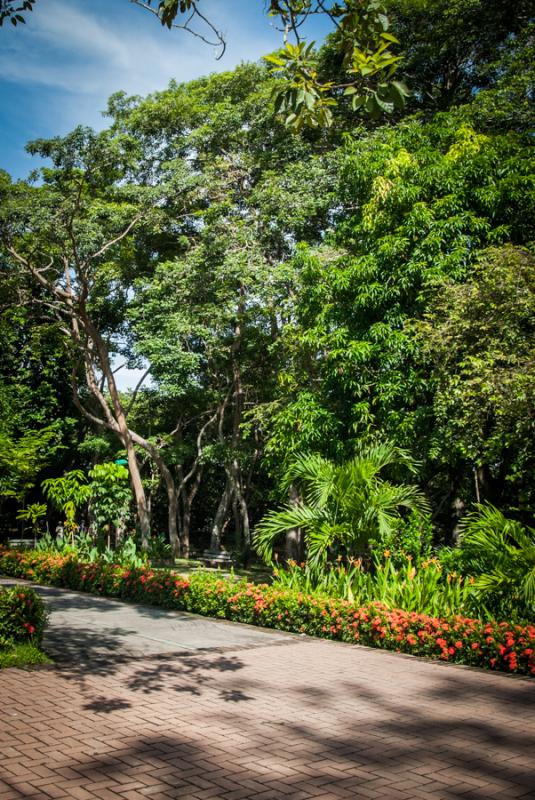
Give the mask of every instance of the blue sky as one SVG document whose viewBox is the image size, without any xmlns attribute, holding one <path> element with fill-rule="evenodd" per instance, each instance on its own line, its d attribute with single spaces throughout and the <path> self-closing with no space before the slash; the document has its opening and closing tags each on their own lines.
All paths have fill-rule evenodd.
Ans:
<svg viewBox="0 0 535 800">
<path fill-rule="evenodd" d="M 31 139 L 65 134 L 79 123 L 101 128 L 107 123 L 101 114 L 109 95 L 119 90 L 142 95 L 165 88 L 171 78 L 185 81 L 216 71 L 228 70 L 242 61 L 255 60 L 278 47 L 282 39 L 266 17 L 264 0 L 202 0 L 202 9 L 224 33 L 228 44 L 227 51 L 222 60 L 216 61 L 213 49 L 182 31 L 169 31 L 161 26 L 153 15 L 135 6 L 128 0 L 38 0 L 33 13 L 27 14 L 27 24 L 15 27 L 6 24 L 0 30 L 0 166 L 16 178 L 24 178 L 36 165 L 35 160 L 24 152 L 24 145 Z"/>
</svg>

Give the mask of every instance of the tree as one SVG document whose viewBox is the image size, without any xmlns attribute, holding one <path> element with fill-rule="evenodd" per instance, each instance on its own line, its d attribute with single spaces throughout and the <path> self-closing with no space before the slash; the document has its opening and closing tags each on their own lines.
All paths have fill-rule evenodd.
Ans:
<svg viewBox="0 0 535 800">
<path fill-rule="evenodd" d="M 387 0 L 386 7 L 393 30 L 404 45 L 403 73 L 413 90 L 406 110 L 425 109 L 429 111 L 446 110 L 454 105 L 468 102 L 480 92 L 493 86 L 503 73 L 502 65 L 517 44 L 533 15 L 532 3 L 528 0 L 517 0 L 513 3 L 503 0 Z M 529 69 L 529 59 L 525 58 L 524 68 Z"/>
<path fill-rule="evenodd" d="M 282 325 L 281 312 L 287 299 L 291 276 L 283 262 L 297 239 L 319 240 L 330 201 L 331 178 L 325 166 L 311 152 L 314 146 L 272 121 L 269 104 L 273 79 L 259 65 L 244 65 L 234 72 L 176 86 L 143 100 L 114 97 L 109 105 L 117 135 L 135 137 L 151 170 L 151 180 L 182 188 L 180 211 L 191 208 L 190 224 L 180 221 L 182 236 L 177 236 L 177 217 L 172 196 L 167 207 L 168 227 L 146 245 L 151 257 L 149 270 L 141 263 L 128 316 L 136 349 L 150 365 L 159 398 L 152 405 L 150 437 L 169 469 L 165 481 L 169 505 L 178 515 L 183 552 L 187 547 L 191 503 L 198 490 L 211 514 L 201 525 L 210 525 L 212 549 L 217 550 L 228 527 L 234 528 L 235 546 L 241 551 L 249 549 L 251 503 L 262 502 L 255 487 L 262 448 L 260 426 L 249 414 L 260 404 L 269 400 L 276 373 L 274 345 Z M 183 172 L 185 159 L 193 172 Z"/>
<path fill-rule="evenodd" d="M 110 429 L 118 436 L 126 451 L 143 541 L 147 547 L 150 528 L 145 496 L 133 439 L 115 380 L 110 351 L 110 325 L 121 301 L 121 290 L 115 279 L 114 255 L 120 261 L 123 244 L 142 215 L 140 199 L 117 187 L 116 182 L 124 172 L 125 155 L 107 137 L 80 128 L 63 139 L 34 143 L 32 150 L 53 159 L 54 169 L 43 169 L 43 186 L 35 188 L 22 183 L 13 185 L 5 180 L 2 187 L 3 208 L 0 221 L 0 232 L 5 254 L 5 270 L 8 275 L 20 270 L 29 282 L 28 291 L 34 302 L 53 311 L 73 355 L 74 365 L 71 376 L 73 401 L 81 413 L 100 427 Z M 100 415 L 84 403 L 86 392 L 97 405 Z M 85 374 L 84 386 L 78 385 L 81 366 Z M 43 296 L 32 295 L 33 286 L 43 291 Z M 103 392 L 104 384 L 108 390 L 108 397 Z"/>
<path fill-rule="evenodd" d="M 423 320 L 416 328 L 418 340 L 430 362 L 436 387 L 434 398 L 435 425 L 431 446 L 435 460 L 452 464 L 456 472 L 469 472 L 473 468 L 476 500 L 489 500 L 525 513 L 533 505 L 532 487 L 524 481 L 535 466 L 535 427 L 535 345 L 535 259 L 529 251 L 518 247 L 506 246 L 483 251 L 469 280 L 462 283 L 447 281 L 436 291 Z"/>
<path fill-rule="evenodd" d="M 122 464 L 110 463 L 96 464 L 89 473 L 90 480 L 89 489 L 89 509 L 92 523 L 96 530 L 96 534 L 106 532 L 108 548 L 110 545 L 112 528 L 115 532 L 114 543 L 116 549 L 120 544 L 131 499 L 131 493 L 128 485 L 129 477 L 128 471 Z"/>
<path fill-rule="evenodd" d="M 15 507 L 10 498 L 24 503 L 43 477 L 47 467 L 52 463 L 60 463 L 69 456 L 76 434 L 75 410 L 72 406 L 69 393 L 62 388 L 69 375 L 69 363 L 63 351 L 62 339 L 53 316 L 46 309 L 33 307 L 24 300 L 23 282 L 19 274 L 13 274 L 0 283 L 0 349 L 2 356 L 0 363 L 0 502 L 2 506 L 2 518 L 7 521 Z"/>
<path fill-rule="evenodd" d="M 60 477 L 43 480 L 42 488 L 46 498 L 51 502 L 54 507 L 64 515 L 64 523 L 73 544 L 75 534 L 79 527 L 76 521 L 76 514 L 79 508 L 85 505 L 90 495 L 90 490 L 85 474 L 80 470 L 73 470 Z"/>
<path fill-rule="evenodd" d="M 267 435 L 266 448 L 279 463 L 299 448 L 300 438 L 311 434 L 323 440 L 316 447 L 329 458 L 346 459 L 355 440 L 386 436 L 402 448 L 414 448 L 423 465 L 420 473 L 449 527 L 449 504 L 460 496 L 463 502 L 472 499 L 474 483 L 471 465 L 446 465 L 443 460 L 460 442 L 442 434 L 438 442 L 433 403 L 435 385 L 429 369 L 428 359 L 420 350 L 408 321 L 422 318 L 444 281 L 459 286 L 469 281 L 482 250 L 500 242 L 528 243 L 533 237 L 534 201 L 528 170 L 532 139 L 511 134 L 480 134 L 470 123 L 470 109 L 436 115 L 431 123 L 412 120 L 365 135 L 361 132 L 337 152 L 339 181 L 334 192 L 339 204 L 333 209 L 333 222 L 320 247 L 299 247 L 293 258 L 295 273 L 293 324 L 285 327 L 280 343 L 281 375 L 278 400 L 264 426 Z M 521 427 L 522 413 L 518 408 L 517 422 Z"/>
<path fill-rule="evenodd" d="M 400 519 L 400 509 L 427 510 L 427 503 L 422 493 L 414 486 L 394 483 L 381 476 L 390 467 L 401 464 L 414 472 L 414 466 L 408 454 L 388 444 L 363 447 L 352 460 L 338 465 L 316 454 L 303 454 L 290 466 L 285 479 L 286 485 L 297 484 L 303 499 L 280 510 L 268 513 L 257 526 L 254 539 L 256 548 L 266 561 L 271 563 L 274 542 L 291 528 L 301 528 L 304 532 L 308 560 L 314 565 L 324 565 L 329 553 L 343 552 L 348 556 L 355 556 L 366 547 L 371 539 L 380 541 L 390 535 Z"/>
</svg>

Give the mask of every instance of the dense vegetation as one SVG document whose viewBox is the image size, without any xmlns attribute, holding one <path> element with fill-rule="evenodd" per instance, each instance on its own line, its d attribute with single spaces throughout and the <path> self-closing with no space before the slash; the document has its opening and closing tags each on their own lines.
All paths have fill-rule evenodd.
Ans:
<svg viewBox="0 0 535 800">
<path fill-rule="evenodd" d="M 47 619 L 47 614 L 43 601 L 34 589 L 24 586 L 0 587 L 0 669 L 6 667 L 18 667 L 48 663 L 50 659 L 39 649 Z"/>
<path fill-rule="evenodd" d="M 373 573 L 385 550 L 395 558 L 431 559 L 439 545 L 464 545 L 439 552 L 447 575 L 457 570 L 472 578 L 489 613 L 530 618 L 535 597 L 535 547 L 532 530 L 534 449 L 535 191 L 532 126 L 534 28 L 527 3 L 388 0 L 391 25 L 405 52 L 403 70 L 413 90 L 406 103 L 377 118 L 363 116 L 349 96 L 339 96 L 330 125 L 288 127 L 274 113 L 279 79 L 265 64 L 249 64 L 142 98 L 118 94 L 109 99 L 109 127 L 100 133 L 80 127 L 65 137 L 29 143 L 28 151 L 49 160 L 33 179 L 15 182 L 0 173 L 1 282 L 0 287 L 0 500 L 4 538 L 16 527 L 16 517 L 39 533 L 62 522 L 65 537 L 73 542 L 83 524 L 86 550 L 128 546 L 127 533 L 136 526 L 142 546 L 182 555 L 225 547 L 247 562 L 255 545 L 270 562 L 274 546 L 323 569 L 301 579 L 317 590 L 327 561 L 357 559 Z M 315 56 L 319 80 L 337 82 L 342 66 L 335 34 Z M 114 371 L 124 363 L 143 375 L 137 387 L 122 392 Z"/>
<path fill-rule="evenodd" d="M 0 568 L 9 574 L 31 578 L 43 583 L 174 609 L 287 631 L 365 645 L 490 669 L 535 676 L 535 626 L 528 624 L 477 620 L 461 614 L 436 615 L 391 607 L 380 600 L 346 600 L 312 595 L 286 587 L 260 585 L 229 577 L 222 579 L 219 575 L 199 572 L 186 577 L 167 571 L 156 571 L 147 566 L 134 568 L 100 562 L 87 563 L 72 555 L 7 551 L 0 548 Z"/>
</svg>

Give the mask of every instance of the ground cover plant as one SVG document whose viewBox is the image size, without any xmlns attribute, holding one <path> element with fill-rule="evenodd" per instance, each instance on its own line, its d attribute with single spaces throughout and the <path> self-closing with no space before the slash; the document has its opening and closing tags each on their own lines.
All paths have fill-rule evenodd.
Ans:
<svg viewBox="0 0 535 800">
<path fill-rule="evenodd" d="M 157 571 L 149 567 L 131 568 L 102 562 L 84 563 L 69 555 L 24 552 L 2 548 L 0 552 L 0 569 L 5 573 L 54 585 L 236 621 L 417 655 L 437 658 L 446 661 L 535 676 L 535 625 L 481 620 L 453 614 L 443 617 L 389 608 L 382 602 L 369 602 L 362 605 L 348 600 L 320 597 L 289 589 L 248 582 L 201 572 L 186 577 L 168 570 Z"/>
<path fill-rule="evenodd" d="M 33 588 L 25 586 L 16 586 L 12 587 L 0 587 L 0 668 L 13 666 L 17 667 L 47 663 L 50 661 L 40 649 L 41 642 L 47 619 L 47 614 L 43 600 Z"/>
</svg>

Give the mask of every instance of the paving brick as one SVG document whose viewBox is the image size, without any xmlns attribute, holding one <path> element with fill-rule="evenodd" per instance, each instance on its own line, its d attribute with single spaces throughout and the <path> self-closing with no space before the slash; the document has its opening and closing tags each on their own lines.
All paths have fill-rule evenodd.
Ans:
<svg viewBox="0 0 535 800">
<path fill-rule="evenodd" d="M 152 657 L 101 660 L 83 666 L 68 662 L 37 672 L 5 670 L 0 678 L 0 800 L 205 800 L 285 800 L 425 800 L 534 798 L 535 698 L 532 681 L 406 658 L 389 653 L 293 636 L 276 642 L 267 637 L 263 644 Z"/>
</svg>

